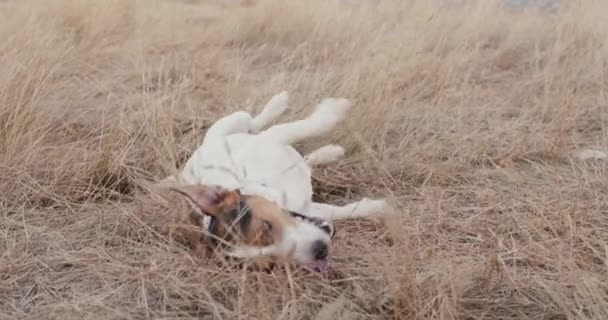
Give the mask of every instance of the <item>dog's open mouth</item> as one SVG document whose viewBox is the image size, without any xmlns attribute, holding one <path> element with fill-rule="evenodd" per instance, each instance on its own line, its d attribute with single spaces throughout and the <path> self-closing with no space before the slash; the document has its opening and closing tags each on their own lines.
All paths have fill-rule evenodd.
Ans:
<svg viewBox="0 0 608 320">
<path fill-rule="evenodd" d="M 319 272 L 323 273 L 329 271 L 329 261 L 326 257 L 326 259 L 316 260 L 310 264 L 306 265 L 306 269 L 307 269 L 313 272 Z"/>
</svg>

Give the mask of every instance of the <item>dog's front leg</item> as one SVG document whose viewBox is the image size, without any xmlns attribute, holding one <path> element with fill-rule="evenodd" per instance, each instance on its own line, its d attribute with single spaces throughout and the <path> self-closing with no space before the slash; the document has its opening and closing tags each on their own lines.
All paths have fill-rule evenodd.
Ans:
<svg viewBox="0 0 608 320">
<path fill-rule="evenodd" d="M 288 106 L 288 95 L 286 91 L 282 91 L 282 92 L 273 96 L 267 103 L 264 107 L 260 114 L 256 116 L 253 120 L 252 125 L 252 129 L 253 133 L 257 133 L 263 129 L 280 116 L 287 110 Z"/>
<path fill-rule="evenodd" d="M 384 212 L 390 208 L 387 202 L 384 200 L 362 199 L 363 200 L 343 206 L 337 206 L 321 203 L 313 202 L 304 214 L 311 217 L 315 217 L 331 221 L 334 220 L 340 220 L 344 219 L 365 217 Z"/>
</svg>

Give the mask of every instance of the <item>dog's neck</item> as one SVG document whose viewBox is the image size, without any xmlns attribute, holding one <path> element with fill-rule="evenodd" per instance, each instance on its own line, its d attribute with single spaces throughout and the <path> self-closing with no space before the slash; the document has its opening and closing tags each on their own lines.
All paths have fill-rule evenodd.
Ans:
<svg viewBox="0 0 608 320">
<path fill-rule="evenodd" d="M 251 180 L 241 176 L 234 170 L 228 167 L 219 165 L 210 165 L 202 167 L 202 170 L 207 171 L 214 171 L 220 174 L 226 178 L 222 179 L 225 181 L 233 181 L 238 187 L 242 194 L 256 195 L 263 196 L 269 196 L 268 192 L 269 193 L 277 193 L 277 191 L 272 188 L 262 181 Z"/>
</svg>

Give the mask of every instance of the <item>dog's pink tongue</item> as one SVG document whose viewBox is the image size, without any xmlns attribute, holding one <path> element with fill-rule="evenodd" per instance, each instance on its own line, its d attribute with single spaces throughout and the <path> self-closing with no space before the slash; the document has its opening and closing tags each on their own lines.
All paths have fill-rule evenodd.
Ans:
<svg viewBox="0 0 608 320">
<path fill-rule="evenodd" d="M 309 265 L 309 268 L 316 272 L 327 272 L 329 269 L 329 261 L 326 259 L 322 259 L 324 260 L 317 260 Z"/>
</svg>

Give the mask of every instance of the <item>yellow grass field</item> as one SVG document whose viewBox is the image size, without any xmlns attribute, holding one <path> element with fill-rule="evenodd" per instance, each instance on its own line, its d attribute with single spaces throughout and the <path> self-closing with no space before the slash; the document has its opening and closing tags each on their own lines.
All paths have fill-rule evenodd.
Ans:
<svg viewBox="0 0 608 320">
<path fill-rule="evenodd" d="M 608 1 L 569 1 L 555 13 L 501 7 L 490 1 L 468 1 L 463 5 L 441 5 L 439 1 L 395 1 L 297 0 L 205 1 L 149 0 L 0 0 L 0 319 L 535 319 L 539 320 L 608 319 L 608 160 L 580 161 L 573 155 L 581 149 L 608 150 Z M 239 108 L 255 112 L 273 95 L 285 89 L 290 93 L 289 120 L 304 116 L 325 96 L 343 96 L 354 102 L 347 122 L 329 136 L 296 146 L 304 152 L 325 143 L 339 143 L 348 150 L 342 162 L 316 171 L 314 182 L 318 198 L 338 205 L 363 197 L 389 196 L 396 205 L 397 216 L 338 222 L 331 274 L 311 274 L 292 268 L 280 268 L 271 274 L 228 268 L 221 259 L 195 260 L 171 234 L 172 217 L 185 207 L 150 193 L 148 184 L 176 171 L 200 142 L 207 126 L 220 117 Z"/>
</svg>

